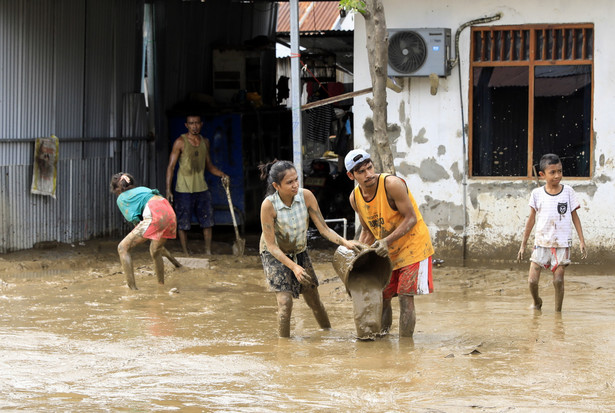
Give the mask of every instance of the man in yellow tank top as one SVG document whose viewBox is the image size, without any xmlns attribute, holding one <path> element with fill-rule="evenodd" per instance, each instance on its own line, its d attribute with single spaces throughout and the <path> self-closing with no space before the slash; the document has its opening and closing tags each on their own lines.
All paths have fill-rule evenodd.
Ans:
<svg viewBox="0 0 615 413">
<path fill-rule="evenodd" d="M 188 255 L 187 242 L 187 233 L 190 229 L 193 212 L 195 214 L 203 231 L 206 255 L 211 255 L 211 244 L 213 220 L 213 207 L 211 203 L 211 196 L 204 175 L 205 170 L 224 180 L 229 180 L 228 176 L 211 163 L 209 141 L 199 133 L 203 125 L 200 116 L 189 115 L 185 124 L 188 131 L 176 139 L 171 152 L 166 174 L 166 198 L 173 204 L 177 217 L 179 237 L 184 254 Z M 175 167 L 179 160 L 175 192 L 175 197 L 171 188 Z"/>
<path fill-rule="evenodd" d="M 399 295 L 400 307 L 399 333 L 401 337 L 412 337 L 416 322 L 414 296 L 433 293 L 432 266 L 432 256 L 434 252 L 428 229 L 413 197 L 405 182 L 401 178 L 386 174 L 377 174 L 369 154 L 361 149 L 354 149 L 345 156 L 345 165 L 348 177 L 358 184 L 350 195 L 350 203 L 359 216 L 362 228 L 359 241 L 374 248 L 379 255 L 390 257 L 393 264 L 393 271 L 390 282 L 383 291 L 382 333 L 388 332 L 392 323 L 391 299 Z"/>
</svg>

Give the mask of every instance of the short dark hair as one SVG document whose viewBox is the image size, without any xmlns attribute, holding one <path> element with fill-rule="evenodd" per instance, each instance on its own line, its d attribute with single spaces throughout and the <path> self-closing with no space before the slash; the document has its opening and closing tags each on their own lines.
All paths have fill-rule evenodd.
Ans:
<svg viewBox="0 0 615 413">
<path fill-rule="evenodd" d="M 558 155 L 551 153 L 547 154 L 544 154 L 541 158 L 539 163 L 539 167 L 540 171 L 544 172 L 549 165 L 554 165 L 560 163 L 561 163 L 561 161 Z"/>
</svg>

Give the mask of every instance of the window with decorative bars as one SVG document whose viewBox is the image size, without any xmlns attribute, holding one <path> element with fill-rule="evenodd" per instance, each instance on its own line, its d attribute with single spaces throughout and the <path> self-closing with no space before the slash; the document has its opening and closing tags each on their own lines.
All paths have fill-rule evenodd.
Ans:
<svg viewBox="0 0 615 413">
<path fill-rule="evenodd" d="M 536 174 L 540 157 L 546 153 L 556 153 L 561 157 L 565 176 L 589 177 L 592 158 L 593 58 L 593 24 L 567 24 L 566 25 L 478 27 L 473 28 L 471 36 L 470 105 L 470 170 L 473 177 L 531 177 Z"/>
</svg>

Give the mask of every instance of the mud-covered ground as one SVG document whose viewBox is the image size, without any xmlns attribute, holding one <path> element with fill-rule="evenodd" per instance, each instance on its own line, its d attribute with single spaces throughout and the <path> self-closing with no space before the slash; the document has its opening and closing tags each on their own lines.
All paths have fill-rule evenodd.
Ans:
<svg viewBox="0 0 615 413">
<path fill-rule="evenodd" d="M 332 323 L 332 330 L 321 331 L 303 300 L 295 301 L 290 339 L 277 339 L 275 295 L 266 291 L 255 239 L 248 239 L 246 255 L 240 258 L 231 255 L 231 241 L 216 242 L 211 260 L 193 260 L 189 266 L 177 270 L 167 263 L 166 285 L 158 286 L 144 245 L 134 255 L 138 291 L 128 290 L 116 255 L 117 240 L 100 240 L 0 255 L 0 411 L 226 411 L 230 412 L 307 411 L 530 412 L 615 411 L 615 282 L 611 269 L 574 264 L 566 272 L 564 310 L 560 315 L 553 312 L 553 290 L 548 272 L 541 277 L 542 312 L 530 310 L 526 264 L 501 263 L 496 266 L 453 267 L 447 264 L 434 268 L 435 294 L 416 298 L 417 324 L 414 339 L 400 339 L 397 334 L 397 299 L 392 334 L 372 342 L 356 341 L 352 304 L 331 264 L 334 248 L 310 251 L 321 283 L 320 292 Z M 168 248 L 180 258 L 178 241 L 171 241 Z M 198 240 L 189 240 L 194 249 L 198 253 Z"/>
</svg>

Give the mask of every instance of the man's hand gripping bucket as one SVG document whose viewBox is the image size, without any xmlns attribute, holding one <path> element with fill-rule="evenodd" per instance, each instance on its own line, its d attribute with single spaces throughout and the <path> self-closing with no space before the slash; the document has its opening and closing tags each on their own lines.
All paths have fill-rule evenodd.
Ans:
<svg viewBox="0 0 615 413">
<path fill-rule="evenodd" d="M 365 249 L 358 253 L 341 246 L 334 252 L 333 263 L 334 269 L 344 284 L 348 293 L 351 297 L 353 302 L 355 324 L 358 338 L 362 340 L 372 340 L 381 333 L 381 322 L 383 301 L 382 292 L 390 280 L 392 269 L 392 264 L 389 258 L 380 256 L 371 248 Z"/>
</svg>

